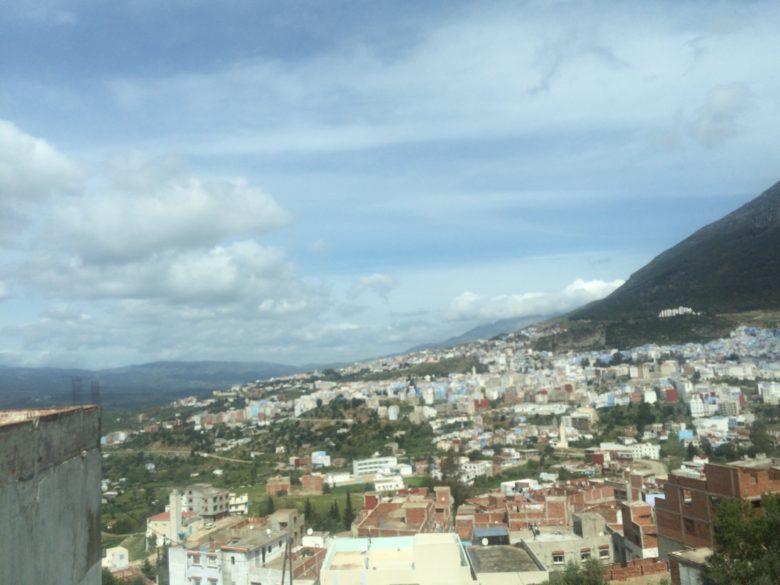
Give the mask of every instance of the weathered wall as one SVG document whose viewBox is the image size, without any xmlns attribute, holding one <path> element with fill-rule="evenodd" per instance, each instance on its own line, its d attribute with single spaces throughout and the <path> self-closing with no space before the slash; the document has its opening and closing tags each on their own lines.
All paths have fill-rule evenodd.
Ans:
<svg viewBox="0 0 780 585">
<path fill-rule="evenodd" d="M 100 503 L 101 457 L 99 449 L 99 412 L 96 407 L 36 412 L 36 418 L 0 426 L 0 514 L 3 524 L 0 534 L 0 583 L 27 585 L 99 585 L 101 576 L 100 561 Z"/>
</svg>

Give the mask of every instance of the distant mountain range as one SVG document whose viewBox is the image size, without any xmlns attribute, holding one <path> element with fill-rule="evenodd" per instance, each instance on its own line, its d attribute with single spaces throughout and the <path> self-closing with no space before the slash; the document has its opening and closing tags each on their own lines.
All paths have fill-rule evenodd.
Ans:
<svg viewBox="0 0 780 585">
<path fill-rule="evenodd" d="M 625 347 L 651 342 L 659 343 L 704 340 L 726 335 L 736 324 L 745 323 L 777 326 L 780 313 L 780 182 L 727 216 L 702 228 L 689 237 L 659 255 L 629 278 L 627 282 L 604 299 L 589 304 L 568 314 L 565 320 L 567 332 L 546 341 L 552 347 Z M 661 310 L 687 306 L 698 315 L 658 319 Z"/>
<path fill-rule="evenodd" d="M 606 347 L 625 348 L 651 342 L 666 343 L 706 340 L 723 336 L 740 323 L 780 327 L 780 182 L 753 200 L 719 220 L 702 228 L 678 244 L 662 253 L 630 277 L 627 282 L 607 297 L 589 304 L 562 317 L 536 316 L 506 319 L 483 325 L 441 342 L 418 346 L 408 351 L 452 346 L 516 331 L 533 323 L 565 331 L 541 339 L 536 345 L 542 349 L 600 349 Z M 204 394 L 239 383 L 313 370 L 313 365 L 296 367 L 273 363 L 207 362 L 161 362 L 96 371 L 73 369 L 0 367 L 0 408 L 40 406 L 72 403 L 73 378 L 80 378 L 84 402 L 89 400 L 91 381 L 100 382 L 103 405 L 125 407 L 166 403 L 188 394 Z M 698 314 L 662 319 L 658 317 L 660 311 L 680 306 L 690 308 Z"/>
<path fill-rule="evenodd" d="M 533 315 L 529 316 L 508 318 L 495 321 L 490 323 L 479 325 L 461 334 L 440 342 L 435 342 L 419 345 L 410 349 L 405 353 L 411 353 L 427 349 L 431 349 L 452 347 L 482 339 L 489 339 L 501 335 L 515 332 L 525 327 L 535 323 L 553 318 L 555 315 Z"/>
<path fill-rule="evenodd" d="M 193 394 L 207 394 L 216 389 L 223 389 L 237 383 L 242 383 L 314 369 L 315 366 L 294 367 L 281 364 L 261 362 L 222 362 L 212 361 L 190 362 L 177 362 L 169 361 L 100 370 L 6 367 L 0 366 L 0 408 L 47 406 L 73 403 L 73 378 L 81 380 L 81 400 L 89 403 L 92 381 L 99 381 L 102 403 L 107 406 L 124 407 L 144 406 L 167 403 L 177 398 Z"/>
</svg>

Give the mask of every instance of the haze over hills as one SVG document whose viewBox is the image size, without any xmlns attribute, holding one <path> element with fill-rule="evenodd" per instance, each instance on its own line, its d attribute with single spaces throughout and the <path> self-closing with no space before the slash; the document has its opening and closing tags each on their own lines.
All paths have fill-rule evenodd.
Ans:
<svg viewBox="0 0 780 585">
<path fill-rule="evenodd" d="M 91 380 L 97 380 L 100 384 L 102 403 L 107 406 L 126 407 L 167 403 L 181 396 L 208 393 L 215 389 L 228 387 L 235 384 L 311 370 L 314 366 L 295 367 L 281 364 L 261 362 L 222 362 L 210 361 L 194 362 L 168 361 L 101 370 L 93 370 L 58 368 L 42 368 L 0 367 L 0 408 L 28 407 L 37 405 L 46 406 L 72 403 L 72 378 L 77 377 L 82 379 L 82 394 L 84 402 L 89 402 Z"/>
<path fill-rule="evenodd" d="M 489 323 L 479 325 L 461 334 L 440 342 L 435 342 L 419 345 L 410 349 L 405 353 L 409 353 L 426 349 L 451 347 L 462 344 L 481 339 L 489 339 L 504 334 L 515 332 L 529 325 L 555 317 L 555 315 L 529 315 L 531 316 L 515 317 L 502 319 Z"/>
<path fill-rule="evenodd" d="M 546 340 L 550 347 L 625 347 L 651 342 L 659 343 L 706 340 L 727 334 L 736 325 L 743 323 L 777 326 L 780 312 L 780 181 L 744 206 L 697 231 L 689 237 L 659 255 L 629 278 L 627 282 L 605 298 L 573 311 L 566 316 L 566 333 Z M 661 310 L 687 306 L 698 314 L 662 319 L 657 318 Z"/>
</svg>

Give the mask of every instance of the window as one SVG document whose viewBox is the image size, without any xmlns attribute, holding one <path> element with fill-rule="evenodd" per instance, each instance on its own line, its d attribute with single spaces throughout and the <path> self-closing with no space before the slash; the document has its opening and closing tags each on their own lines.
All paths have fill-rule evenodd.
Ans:
<svg viewBox="0 0 780 585">
<path fill-rule="evenodd" d="M 552 560 L 553 564 L 559 565 L 564 564 L 565 558 L 564 552 L 562 551 L 554 551 L 552 554 Z"/>
<path fill-rule="evenodd" d="M 599 549 L 599 559 L 608 559 L 610 556 L 609 546 L 607 545 L 605 546 L 600 546 Z"/>
<path fill-rule="evenodd" d="M 231 556 L 231 565 L 235 565 L 235 556 Z"/>
<path fill-rule="evenodd" d="M 692 494 L 691 490 L 687 489 L 683 489 L 682 491 L 682 495 L 683 503 L 687 505 L 691 505 L 692 503 Z"/>
<path fill-rule="evenodd" d="M 588 547 L 587 549 L 581 549 L 580 554 L 580 559 L 583 560 L 587 560 L 591 558 L 591 551 Z"/>
<path fill-rule="evenodd" d="M 214 567 L 217 566 L 217 559 L 216 555 L 214 555 L 210 554 L 209 556 L 208 554 L 208 563 L 210 567 Z"/>
<path fill-rule="evenodd" d="M 686 533 L 695 533 L 695 525 L 693 520 L 688 518 L 684 518 L 684 528 Z"/>
<path fill-rule="evenodd" d="M 193 554 L 192 556 L 191 554 L 192 564 L 196 565 L 200 565 L 200 554 Z"/>
</svg>

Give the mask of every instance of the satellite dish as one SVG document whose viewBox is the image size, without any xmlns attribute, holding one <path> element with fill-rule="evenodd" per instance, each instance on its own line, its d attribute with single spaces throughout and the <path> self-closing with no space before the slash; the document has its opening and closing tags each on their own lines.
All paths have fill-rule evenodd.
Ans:
<svg viewBox="0 0 780 585">
<path fill-rule="evenodd" d="M 307 535 L 310 536 L 312 535 L 314 531 L 313 530 L 312 528 L 308 528 L 307 531 Z"/>
<path fill-rule="evenodd" d="M 481 543 L 483 546 L 487 546 L 489 542 L 490 541 L 486 538 L 482 538 Z"/>
</svg>

